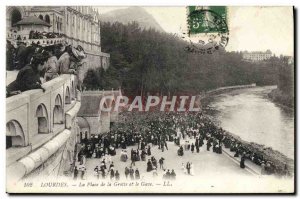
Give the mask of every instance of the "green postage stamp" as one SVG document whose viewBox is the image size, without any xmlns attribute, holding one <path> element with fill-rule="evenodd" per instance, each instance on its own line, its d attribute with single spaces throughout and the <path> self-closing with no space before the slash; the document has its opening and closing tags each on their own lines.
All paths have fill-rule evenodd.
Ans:
<svg viewBox="0 0 300 199">
<path fill-rule="evenodd" d="M 187 6 L 187 33 L 184 33 L 189 37 L 185 38 L 190 41 L 190 45 L 186 46 L 186 51 L 193 53 L 206 54 L 211 54 L 217 50 L 223 49 L 227 46 L 229 39 L 229 30 L 227 21 L 228 17 L 227 12 L 227 6 Z"/>
<path fill-rule="evenodd" d="M 226 6 L 189 6 L 187 7 L 188 11 L 188 24 L 189 32 L 190 34 L 207 33 L 215 33 L 219 32 L 224 33 L 228 32 L 227 19 L 227 10 Z"/>
</svg>

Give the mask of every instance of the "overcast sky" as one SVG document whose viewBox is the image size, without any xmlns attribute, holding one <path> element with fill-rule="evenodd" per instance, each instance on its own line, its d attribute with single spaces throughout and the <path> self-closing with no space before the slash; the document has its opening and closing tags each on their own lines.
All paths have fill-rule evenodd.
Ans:
<svg viewBox="0 0 300 199">
<path fill-rule="evenodd" d="M 245 50 L 252 51 L 264 51 L 269 49 L 277 55 L 283 54 L 284 55 L 294 55 L 293 45 L 294 47 L 293 26 L 293 11 L 292 7 L 228 7 L 228 12 L 229 38 L 229 42 L 226 48 L 229 51 L 241 51 Z M 147 12 L 151 14 L 166 32 L 181 34 L 186 28 L 186 11 L 185 7 L 143 7 Z M 125 8 L 127 7 L 98 7 L 100 14 L 102 14 L 113 10 Z"/>
</svg>

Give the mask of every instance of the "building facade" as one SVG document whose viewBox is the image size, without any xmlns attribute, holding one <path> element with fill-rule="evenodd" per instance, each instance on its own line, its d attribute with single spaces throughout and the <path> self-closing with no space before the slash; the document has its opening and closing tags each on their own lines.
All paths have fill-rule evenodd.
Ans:
<svg viewBox="0 0 300 199">
<path fill-rule="evenodd" d="M 267 52 L 256 51 L 252 52 L 248 52 L 246 51 L 242 53 L 243 57 L 243 59 L 248 61 L 257 62 L 267 60 L 271 58 L 272 56 L 272 52 L 269 50 L 265 51 Z"/>
</svg>

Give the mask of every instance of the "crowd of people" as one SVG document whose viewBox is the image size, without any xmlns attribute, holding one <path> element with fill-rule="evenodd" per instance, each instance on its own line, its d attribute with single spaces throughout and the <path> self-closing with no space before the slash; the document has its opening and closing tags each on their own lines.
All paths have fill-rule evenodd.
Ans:
<svg viewBox="0 0 300 199">
<path fill-rule="evenodd" d="M 170 113 L 142 113 L 144 116 L 140 114 L 130 113 L 132 118 L 123 123 L 115 124 L 108 133 L 99 135 L 92 135 L 90 139 L 86 137 L 82 139 L 81 143 L 82 147 L 78 155 L 90 158 L 96 158 L 110 160 L 109 157 L 117 155 L 116 150 L 121 148 L 120 159 L 120 164 L 125 163 L 130 159 L 130 163 L 125 170 L 125 177 L 130 176 L 130 179 L 134 179 L 134 173 L 138 170 L 138 174 L 135 179 L 140 179 L 140 172 L 153 172 L 153 177 L 157 177 L 157 170 L 161 169 L 164 173 L 162 177 L 165 179 L 175 179 L 176 174 L 174 169 L 165 168 L 164 164 L 165 158 L 161 157 L 158 161 L 151 153 L 151 148 L 156 147 L 163 152 L 168 149 L 168 143 L 172 142 L 178 146 L 177 155 L 182 157 L 186 152 L 199 154 L 202 146 L 206 151 L 211 151 L 217 154 L 222 154 L 222 147 L 228 148 L 233 153 L 235 157 L 240 157 L 240 169 L 246 168 L 245 161 L 250 161 L 262 167 L 262 175 L 269 175 L 275 173 L 278 168 L 269 160 L 265 159 L 263 155 L 255 151 L 253 151 L 242 143 L 228 134 L 222 129 L 213 124 L 210 119 L 204 116 L 200 113 L 194 114 Z M 182 163 L 182 172 L 188 175 L 195 175 L 195 169 L 192 162 Z M 134 169 L 137 161 L 145 161 L 145 168 Z M 102 176 L 106 173 L 112 173 L 110 166 L 109 171 L 101 170 Z M 126 151 L 129 146 L 131 149 L 129 155 Z M 157 115 L 151 117 L 150 114 Z M 112 175 L 118 171 L 113 171 Z M 136 146 L 136 149 L 131 148 Z M 104 162 L 104 168 L 106 163 Z M 118 173 L 118 179 L 120 178 Z"/>
<path fill-rule="evenodd" d="M 39 89 L 46 90 L 42 87 L 42 83 L 49 81 L 57 77 L 62 74 L 73 74 L 77 75 L 77 85 L 79 90 L 81 90 L 81 84 L 83 80 L 82 68 L 83 60 L 86 56 L 84 50 L 81 46 L 73 47 L 71 45 L 63 44 L 65 45 L 59 44 L 51 45 L 44 47 L 34 43 L 28 46 L 22 41 L 18 42 L 18 47 L 14 48 L 10 41 L 7 41 L 6 55 L 7 57 L 7 70 L 19 70 L 16 80 L 11 83 L 7 86 L 7 97 L 29 90 L 34 89 Z"/>
<path fill-rule="evenodd" d="M 29 39 L 40 39 L 55 38 L 61 38 L 65 35 L 64 34 L 52 32 L 43 32 L 33 31 L 34 30 L 30 31 L 29 35 Z"/>
<path fill-rule="evenodd" d="M 19 35 L 20 32 L 19 32 L 16 30 L 11 29 L 8 33 L 7 38 L 8 38 L 19 41 L 24 41 L 28 39 L 48 39 L 59 38 L 63 38 L 65 35 L 61 33 L 51 32 L 45 32 L 47 31 L 42 32 L 31 30 L 29 33 L 29 35 L 27 39 L 25 35 L 22 39 L 22 37 L 20 33 Z"/>
</svg>

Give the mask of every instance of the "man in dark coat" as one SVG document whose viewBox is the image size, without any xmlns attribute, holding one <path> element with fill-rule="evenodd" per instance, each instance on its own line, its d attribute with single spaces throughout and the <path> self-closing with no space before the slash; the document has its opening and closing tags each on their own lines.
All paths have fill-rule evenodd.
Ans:
<svg viewBox="0 0 300 199">
<path fill-rule="evenodd" d="M 160 149 L 161 149 L 163 153 L 164 151 L 164 147 L 165 145 L 163 141 L 161 141 L 160 145 Z"/>
<path fill-rule="evenodd" d="M 24 67 L 26 63 L 26 60 L 27 58 L 25 54 L 26 50 L 25 51 L 26 47 L 24 42 L 20 42 L 19 44 L 18 42 L 18 47 L 16 51 L 16 57 L 17 69 L 20 69 Z"/>
<path fill-rule="evenodd" d="M 13 45 L 12 45 L 10 41 L 7 41 L 6 46 L 6 70 L 9 70 L 10 71 L 14 69 L 14 59 L 15 49 Z"/>
<path fill-rule="evenodd" d="M 143 140 L 141 143 L 141 150 L 144 150 L 145 148 L 145 142 Z"/>
<path fill-rule="evenodd" d="M 10 92 L 11 93 L 15 91 L 20 91 L 22 92 L 33 89 L 42 89 L 44 92 L 45 90 L 41 85 L 41 83 L 38 68 L 39 65 L 43 65 L 46 60 L 45 61 L 46 58 L 41 54 L 36 54 L 33 59 L 31 64 L 26 65 L 25 67 L 20 70 L 15 81 L 8 85 L 7 88 L 8 96 L 10 96 Z"/>
<path fill-rule="evenodd" d="M 115 180 L 118 181 L 120 180 L 120 175 L 117 169 L 115 175 Z"/>
<path fill-rule="evenodd" d="M 145 150 L 142 150 L 141 155 L 141 160 L 144 161 L 145 161 L 146 155 L 147 154 Z"/>
<path fill-rule="evenodd" d="M 114 170 L 112 168 L 110 171 L 110 179 L 112 180 L 114 178 L 115 174 Z"/>
<path fill-rule="evenodd" d="M 240 164 L 240 168 L 244 169 L 245 167 L 245 158 L 246 158 L 244 154 L 243 154 L 241 158 Z"/>
<path fill-rule="evenodd" d="M 128 174 L 129 176 L 129 171 L 128 167 L 125 167 L 125 176 L 127 180 Z"/>
<path fill-rule="evenodd" d="M 199 153 L 200 151 L 199 143 L 197 141 L 195 146 L 196 148 L 196 152 Z"/>
<path fill-rule="evenodd" d="M 190 171 L 191 167 L 189 162 L 187 162 L 186 168 L 187 170 L 187 172 L 190 176 Z"/>
<path fill-rule="evenodd" d="M 207 142 L 207 151 L 211 151 L 210 150 L 211 145 L 212 147 L 211 142 L 209 139 Z"/>
<path fill-rule="evenodd" d="M 191 152 L 194 153 L 195 146 L 194 143 L 192 143 L 191 148 Z"/>
<path fill-rule="evenodd" d="M 164 169 L 164 158 L 162 157 L 159 159 L 160 169 Z"/>
<path fill-rule="evenodd" d="M 147 155 L 150 156 L 151 154 L 151 148 L 152 147 L 148 146 L 147 151 Z"/>
</svg>

